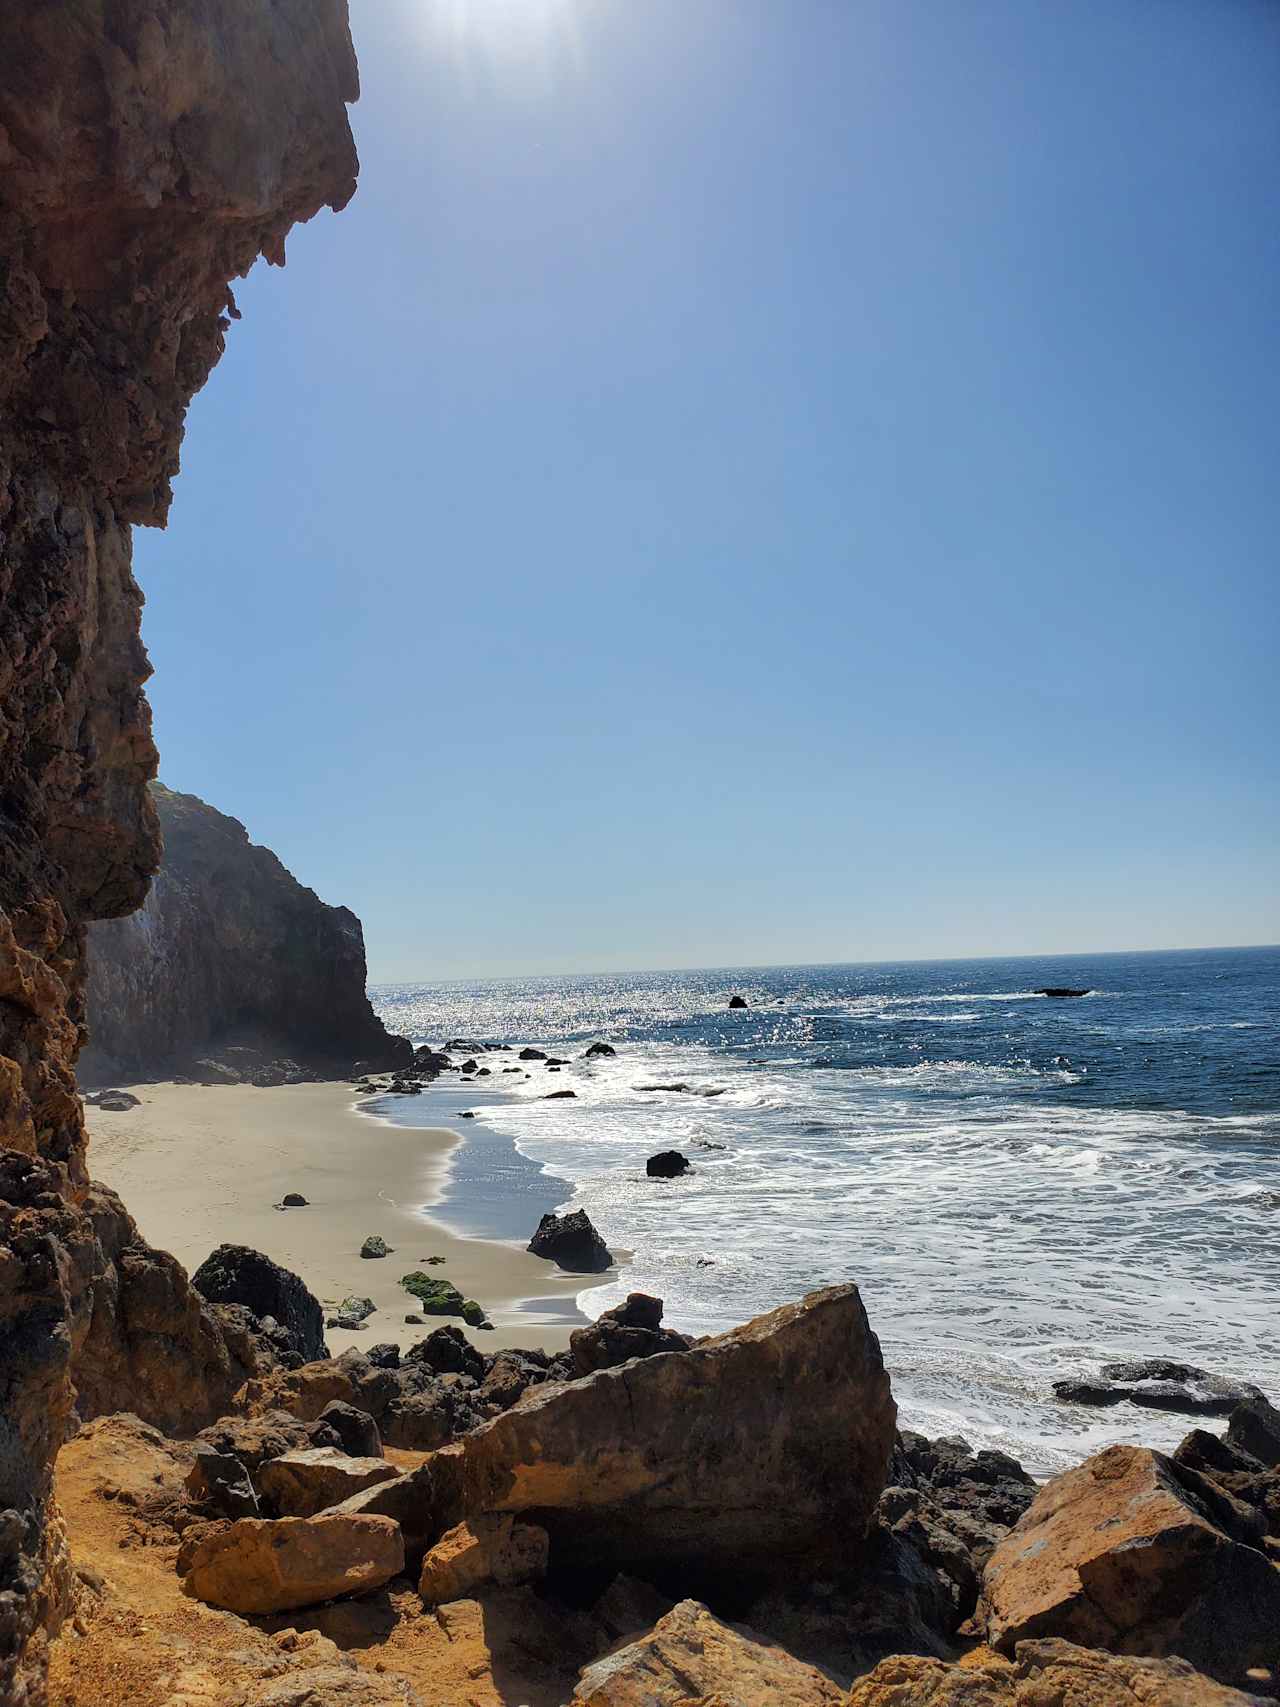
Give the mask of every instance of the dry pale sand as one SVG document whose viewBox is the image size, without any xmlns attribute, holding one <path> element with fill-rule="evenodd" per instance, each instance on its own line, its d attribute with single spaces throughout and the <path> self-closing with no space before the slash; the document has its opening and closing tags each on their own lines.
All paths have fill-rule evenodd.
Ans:
<svg viewBox="0 0 1280 1707">
<path fill-rule="evenodd" d="M 450 1131 L 396 1127 L 357 1112 L 348 1086 L 330 1083 L 268 1088 L 160 1084 L 131 1086 L 141 1105 L 125 1113 L 88 1108 L 91 1176 L 119 1191 L 147 1241 L 176 1255 L 190 1272 L 221 1242 L 249 1244 L 298 1274 L 326 1307 L 351 1294 L 371 1298 L 378 1308 L 362 1333 L 329 1329 L 325 1335 L 333 1353 L 390 1339 L 406 1347 L 446 1321 L 438 1316 L 419 1328 L 403 1322 L 418 1304 L 397 1282 L 430 1254 L 445 1257 L 444 1265 L 428 1269 L 483 1305 L 496 1331 L 466 1331 L 486 1351 L 519 1345 L 562 1349 L 575 1322 L 574 1298 L 588 1283 L 511 1244 L 459 1237 L 423 1216 L 423 1208 L 439 1201 L 449 1153 L 460 1138 Z M 377 1233 L 395 1250 L 384 1260 L 358 1256 L 365 1237 Z M 273 1207 L 289 1191 L 308 1198 L 309 1207 L 280 1211 Z M 530 1300 L 542 1301 L 539 1308 L 521 1309 Z"/>
</svg>

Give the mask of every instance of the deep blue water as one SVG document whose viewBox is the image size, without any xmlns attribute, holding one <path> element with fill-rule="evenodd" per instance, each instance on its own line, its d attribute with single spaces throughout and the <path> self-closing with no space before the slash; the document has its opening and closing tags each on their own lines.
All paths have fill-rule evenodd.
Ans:
<svg viewBox="0 0 1280 1707">
<path fill-rule="evenodd" d="M 614 975 L 386 987 L 370 992 L 390 1027 L 423 1042 L 459 1037 L 548 1047 L 575 1060 L 554 1078 L 538 1063 L 526 1077 L 496 1074 L 461 1098 L 456 1083 L 385 1109 L 396 1119 L 474 1131 L 440 1215 L 469 1231 L 512 1238 L 533 1209 L 558 1201 L 585 1206 L 609 1241 L 634 1253 L 619 1279 L 581 1299 L 593 1313 L 636 1286 L 662 1294 L 675 1326 L 713 1332 L 829 1280 L 857 1278 L 882 1341 L 908 1421 L 1002 1443 L 1047 1468 L 1101 1439 L 1176 1440 L 1184 1424 L 1154 1415 L 1071 1411 L 1051 1399 L 1049 1381 L 1125 1353 L 1173 1354 L 1280 1391 L 1276 1234 L 1280 1227 L 1280 949 Z M 690 1154 L 696 1171 L 677 1183 L 646 1180 L 644 1157 L 670 1146 Z M 579 1050 L 598 1036 L 616 1044 L 617 1060 L 586 1063 Z M 1091 988 L 1087 998 L 1056 1000 L 1032 993 L 1046 984 Z M 478 1111 L 482 1132 L 450 1117 L 464 1106 Z M 575 1100 L 543 1101 L 560 1088 L 575 1088 Z M 728 1010 L 731 993 L 747 997 L 747 1011 Z"/>
</svg>

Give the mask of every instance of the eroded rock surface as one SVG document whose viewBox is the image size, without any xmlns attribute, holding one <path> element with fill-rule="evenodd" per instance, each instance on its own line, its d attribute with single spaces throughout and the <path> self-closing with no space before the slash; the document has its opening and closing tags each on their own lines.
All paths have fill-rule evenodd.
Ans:
<svg viewBox="0 0 1280 1707">
<path fill-rule="evenodd" d="M 777 1707 L 840 1707 L 845 1693 L 829 1676 L 785 1651 L 754 1629 L 721 1621 L 700 1603 L 688 1599 L 675 1606 L 647 1635 L 594 1663 L 580 1677 L 571 1707 L 687 1707 L 696 1699 Z"/>
<path fill-rule="evenodd" d="M 403 1570 L 405 1559 L 400 1527 L 391 1519 L 368 1515 L 326 1514 L 308 1518 L 287 1517 L 276 1520 L 243 1519 L 208 1537 L 194 1549 L 183 1578 L 183 1591 L 212 1605 L 247 1615 L 294 1610 L 348 1594 L 366 1593 L 378 1589 Z"/>
<path fill-rule="evenodd" d="M 857 1289 L 848 1285 L 827 1289 L 690 1348 L 605 1369 L 569 1383 L 535 1387 L 511 1409 L 435 1455 L 430 1465 L 438 1516 L 450 1523 L 487 1511 L 515 1512 L 543 1525 L 566 1558 L 687 1583 L 773 1577 L 797 1565 L 815 1573 L 866 1532 L 882 1488 L 894 1441 L 895 1410 L 876 1337 L 870 1330 Z"/>
<path fill-rule="evenodd" d="M 73 1068 L 83 1039 L 85 921 L 123 916 L 141 904 L 160 853 L 154 812 L 145 789 L 156 765 L 143 686 L 149 668 L 139 637 L 140 594 L 131 572 L 130 524 L 164 524 L 187 404 L 218 358 L 234 305 L 227 285 L 263 254 L 280 263 L 289 227 L 327 205 L 341 207 L 353 191 L 357 163 L 344 107 L 358 87 L 343 0 L 289 0 L 266 8 L 252 0 L 114 0 L 109 9 L 65 0 L 16 0 L 0 10 L 0 940 L 0 1394 L 8 1432 L 0 1463 L 0 1698 L 23 1705 L 43 1699 L 44 1639 L 66 1601 L 58 1528 L 50 1509 L 51 1465 L 72 1410 L 71 1362 L 88 1335 L 106 1331 L 111 1287 L 129 1292 L 84 1208 L 89 1173 Z M 125 1345 L 113 1409 L 126 1402 L 135 1367 Z M 112 1377 L 107 1355 L 96 1370 L 100 1388 Z"/>
<path fill-rule="evenodd" d="M 1015 1528 L 993 1552 L 983 1577 L 991 1642 L 1008 1653 L 1022 1640 L 1051 1635 L 1122 1654 L 1177 1655 L 1222 1681 L 1239 1685 L 1251 1667 L 1273 1668 L 1280 1660 L 1280 1571 L 1261 1549 L 1264 1528 L 1256 1513 L 1199 1474 L 1149 1450 L 1116 1445 L 1048 1483 Z"/>
</svg>

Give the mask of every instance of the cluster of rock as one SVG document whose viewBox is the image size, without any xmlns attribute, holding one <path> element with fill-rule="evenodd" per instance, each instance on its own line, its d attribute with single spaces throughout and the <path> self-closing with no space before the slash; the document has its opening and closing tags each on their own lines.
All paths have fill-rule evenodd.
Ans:
<svg viewBox="0 0 1280 1707">
<path fill-rule="evenodd" d="M 251 844 L 244 826 L 195 797 L 151 783 L 150 792 L 163 839 L 163 858 L 142 908 L 131 916 L 96 924 L 89 931 L 88 1015 L 91 1041 L 80 1064 L 82 1080 L 175 1075 L 205 1084 L 285 1085 L 347 1068 L 361 1056 L 381 1069 L 407 1064 L 412 1054 L 407 1040 L 390 1037 L 367 999 L 364 943 L 360 920 L 346 908 L 328 906 L 293 877 L 270 850 Z"/>
<path fill-rule="evenodd" d="M 493 1075 L 493 1067 L 480 1064 L 486 1054 L 514 1054 L 514 1044 L 452 1039 L 439 1048 L 425 1043 L 412 1050 L 411 1057 L 397 1063 L 387 1079 L 373 1077 L 384 1069 L 376 1062 L 357 1061 L 354 1071 L 355 1090 L 363 1095 L 383 1094 L 416 1095 L 445 1074 L 456 1073 L 464 1085 Z M 533 1064 L 540 1064 L 547 1072 L 557 1073 L 570 1064 L 569 1058 L 559 1057 L 532 1046 L 523 1046 L 515 1057 L 521 1066 L 505 1065 L 498 1070 L 505 1074 L 526 1073 Z M 615 1057 L 615 1047 L 599 1040 L 588 1046 L 580 1056 L 584 1060 Z M 548 1093 L 555 1098 L 576 1097 L 574 1090 L 564 1090 Z"/>
</svg>

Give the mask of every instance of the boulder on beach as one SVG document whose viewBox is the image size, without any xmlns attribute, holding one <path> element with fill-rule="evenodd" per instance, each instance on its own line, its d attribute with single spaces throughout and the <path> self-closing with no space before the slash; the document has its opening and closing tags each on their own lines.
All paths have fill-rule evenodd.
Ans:
<svg viewBox="0 0 1280 1707">
<path fill-rule="evenodd" d="M 669 1179 L 677 1177 L 690 1170 L 691 1164 L 683 1154 L 674 1150 L 667 1150 L 649 1157 L 646 1163 L 646 1173 L 648 1177 Z"/>
<path fill-rule="evenodd" d="M 817 1292 L 732 1331 L 680 1350 L 598 1370 L 580 1379 L 534 1386 L 517 1404 L 433 1455 L 414 1484 L 441 1529 L 491 1510 L 527 1517 L 548 1529 L 553 1555 L 579 1567 L 621 1569 L 693 1592 L 702 1582 L 738 1594 L 750 1580 L 809 1580 L 846 1562 L 850 1546 L 868 1531 L 885 1479 L 895 1436 L 895 1410 L 878 1343 L 868 1324 L 856 1286 L 846 1285 Z"/>
<path fill-rule="evenodd" d="M 698 1601 L 684 1600 L 667 1613 L 647 1634 L 588 1666 L 581 1674 L 570 1707 L 675 1707 L 689 1703 L 766 1704 L 771 1707 L 840 1707 L 846 1692 L 822 1671 L 786 1651 L 761 1633 L 746 1626 L 723 1622 Z"/>
<path fill-rule="evenodd" d="M 384 1258 L 392 1253 L 392 1249 L 381 1236 L 375 1234 L 367 1237 L 361 1246 L 360 1255 L 362 1259 L 375 1259 Z"/>
<path fill-rule="evenodd" d="M 308 1200 L 300 1194 L 295 1192 L 285 1193 L 281 1201 L 283 1206 L 287 1208 L 308 1206 Z"/>
<path fill-rule="evenodd" d="M 483 1308 L 476 1301 L 464 1299 L 460 1291 L 447 1280 L 429 1275 L 419 1270 L 402 1276 L 400 1284 L 418 1300 L 422 1312 L 427 1315 L 457 1315 L 473 1326 L 482 1326 L 486 1320 Z"/>
<path fill-rule="evenodd" d="M 1060 1639 L 1021 1642 L 1012 1664 L 997 1660 L 951 1664 L 934 1658 L 899 1655 L 883 1660 L 871 1673 L 855 1681 L 846 1707 L 1266 1707 L 1261 1697 L 1217 1684 L 1181 1660 L 1124 1657 L 1083 1648 Z"/>
<path fill-rule="evenodd" d="M 336 1448 L 312 1448 L 292 1451 L 264 1463 L 257 1474 L 258 1491 L 272 1513 L 277 1516 L 310 1517 L 335 1505 L 366 1488 L 395 1478 L 400 1472 L 380 1456 L 354 1456 Z"/>
<path fill-rule="evenodd" d="M 1120 1653 L 1181 1657 L 1224 1683 L 1242 1684 L 1250 1667 L 1272 1668 L 1280 1662 L 1280 1572 L 1262 1549 L 1263 1525 L 1257 1513 L 1199 1474 L 1155 1451 L 1116 1445 L 1047 1483 L 1014 1529 L 994 1550 L 984 1570 L 983 1587 L 991 1645 L 1010 1654 L 1026 1639 L 1051 1636 Z"/>
<path fill-rule="evenodd" d="M 242 1245 L 226 1243 L 218 1246 L 191 1275 L 191 1286 L 212 1304 L 241 1304 L 259 1318 L 272 1317 L 284 1333 L 291 1348 L 309 1362 L 329 1356 L 323 1338 L 324 1318 L 320 1304 L 298 1276 L 277 1264 L 264 1254 Z"/>
<path fill-rule="evenodd" d="M 613 1257 L 584 1211 L 578 1210 L 563 1216 L 550 1213 L 543 1216 L 527 1248 L 530 1253 L 551 1260 L 561 1269 L 576 1273 L 602 1272 L 611 1266 Z"/>
<path fill-rule="evenodd" d="M 84 1094 L 83 1099 L 86 1106 L 92 1106 L 114 1112 L 124 1112 L 140 1105 L 140 1099 L 132 1093 L 121 1089 L 112 1088 Z"/>
<path fill-rule="evenodd" d="M 199 1541 L 188 1561 L 182 1584 L 185 1593 L 208 1604 L 248 1616 L 295 1610 L 349 1594 L 368 1594 L 380 1588 L 405 1569 L 404 1542 L 398 1522 L 376 1515 L 330 1513 L 309 1518 L 243 1519 Z"/>
<path fill-rule="evenodd" d="M 477 1517 L 450 1530 L 425 1554 L 419 1584 L 422 1600 L 430 1607 L 470 1597 L 485 1586 L 510 1587 L 536 1581 L 546 1575 L 549 1550 L 548 1533 L 538 1525 L 519 1522 L 508 1514 L 494 1514 Z"/>
</svg>

